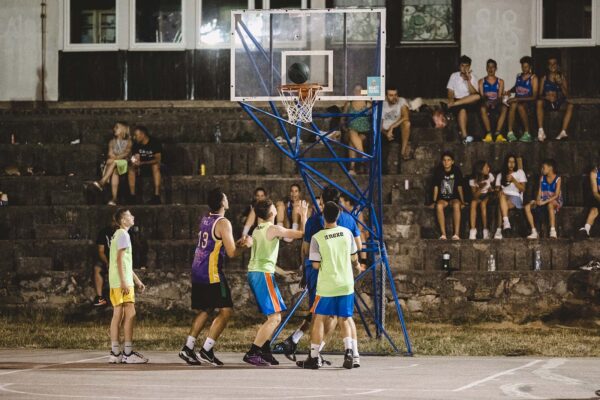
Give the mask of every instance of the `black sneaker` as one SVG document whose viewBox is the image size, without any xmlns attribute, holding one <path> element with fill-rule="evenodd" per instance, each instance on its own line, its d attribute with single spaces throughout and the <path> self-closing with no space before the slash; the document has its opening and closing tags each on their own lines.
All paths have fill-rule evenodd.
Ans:
<svg viewBox="0 0 600 400">
<path fill-rule="evenodd" d="M 225 364 L 219 360 L 214 354 L 213 350 L 212 349 L 208 351 L 207 351 L 202 348 L 198 354 L 199 354 L 200 359 L 214 366 L 222 366 Z"/>
<path fill-rule="evenodd" d="M 187 363 L 187 364 L 192 365 L 201 365 L 201 362 L 198 355 L 193 349 L 189 349 L 185 344 L 179 353 L 179 357 Z"/>
<path fill-rule="evenodd" d="M 282 354 L 291 361 L 296 361 L 296 356 L 297 344 L 293 342 L 292 338 L 288 336 L 288 338 L 281 342 L 275 345 L 272 352 L 276 354 Z"/>
<path fill-rule="evenodd" d="M 352 349 L 347 349 L 345 352 L 343 367 L 347 369 L 352 369 L 353 367 L 354 362 L 353 351 Z"/>
<path fill-rule="evenodd" d="M 273 366 L 279 365 L 279 363 L 274 357 L 272 353 L 268 353 L 264 352 L 262 354 L 263 359 Z"/>
<path fill-rule="evenodd" d="M 322 365 L 320 359 L 320 357 L 311 357 L 309 356 L 306 360 L 302 361 L 297 361 L 296 364 L 299 367 L 305 369 L 319 369 Z"/>
<path fill-rule="evenodd" d="M 150 205 L 160 205 L 161 203 L 161 201 L 160 196 L 154 194 L 148 203 Z"/>
<path fill-rule="evenodd" d="M 107 301 L 104 297 L 100 296 L 96 296 L 94 299 L 93 304 L 93 306 L 98 307 L 106 306 L 107 305 Z"/>
</svg>

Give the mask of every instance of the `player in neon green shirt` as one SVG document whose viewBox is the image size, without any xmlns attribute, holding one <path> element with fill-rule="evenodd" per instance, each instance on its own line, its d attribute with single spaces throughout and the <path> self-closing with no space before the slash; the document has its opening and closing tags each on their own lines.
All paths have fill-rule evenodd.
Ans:
<svg viewBox="0 0 600 400">
<path fill-rule="evenodd" d="M 255 207 L 255 213 L 259 222 L 252 235 L 251 256 L 248 267 L 248 282 L 261 312 L 267 316 L 267 320 L 259 329 L 255 339 L 250 349 L 242 359 L 246 362 L 255 366 L 276 365 L 280 363 L 271 355 L 270 339 L 281 320 L 281 312 L 287 310 L 274 278 L 279 249 L 279 240 L 287 238 L 292 239 L 299 239 L 303 238 L 303 232 L 307 217 L 308 206 L 306 202 L 302 201 L 300 206 L 301 230 L 288 229 L 274 224 L 277 211 L 271 200 L 258 201 Z"/>
<path fill-rule="evenodd" d="M 358 268 L 358 249 L 352 233 L 349 229 L 336 225 L 340 212 L 339 206 L 334 202 L 326 202 L 323 212 L 325 228 L 314 235 L 311 240 L 309 255 L 313 268 L 319 270 L 315 301 L 311 310 L 315 316 L 311 333 L 311 345 L 310 354 L 307 361 L 297 363 L 304 368 L 313 369 L 319 369 L 320 363 L 319 350 L 324 339 L 325 323 L 328 318 L 332 316 L 338 317 L 344 343 L 345 353 L 343 367 L 349 369 L 353 369 L 353 352 L 352 317 L 354 306 L 354 285 L 353 266 Z"/>
</svg>

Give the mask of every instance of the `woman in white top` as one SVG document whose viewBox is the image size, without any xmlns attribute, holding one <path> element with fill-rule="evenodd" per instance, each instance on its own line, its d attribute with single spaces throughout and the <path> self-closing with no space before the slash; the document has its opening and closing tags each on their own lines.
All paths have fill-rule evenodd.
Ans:
<svg viewBox="0 0 600 400">
<path fill-rule="evenodd" d="M 477 161 L 473 168 L 472 179 L 468 182 L 472 192 L 472 200 L 470 206 L 470 226 L 469 239 L 475 240 L 477 235 L 477 211 L 478 205 L 480 209 L 483 228 L 483 239 L 490 239 L 487 220 L 487 206 L 490 195 L 493 191 L 494 177 L 490 172 L 490 165 L 484 161 Z"/>
<path fill-rule="evenodd" d="M 131 155 L 132 142 L 129 136 L 129 127 L 127 123 L 123 122 L 116 122 L 113 128 L 114 137 L 109 141 L 108 148 L 108 157 L 104 169 L 102 178 L 98 181 L 93 182 L 94 186 L 101 191 L 110 180 L 111 183 L 112 197 L 108 204 L 111 205 L 116 205 L 116 201 L 118 192 L 119 180 L 119 176 L 116 160 L 128 160 Z"/>
<path fill-rule="evenodd" d="M 513 208 L 523 209 L 523 193 L 525 190 L 527 179 L 525 172 L 520 167 L 522 163 L 521 159 L 512 154 L 508 154 L 504 160 L 501 172 L 496 176 L 496 186 L 499 191 L 499 196 L 498 221 L 502 220 L 502 229 L 499 225 L 494 236 L 495 239 L 502 239 L 502 235 L 503 231 L 510 232 L 511 226 L 508 216 L 509 210 Z"/>
</svg>

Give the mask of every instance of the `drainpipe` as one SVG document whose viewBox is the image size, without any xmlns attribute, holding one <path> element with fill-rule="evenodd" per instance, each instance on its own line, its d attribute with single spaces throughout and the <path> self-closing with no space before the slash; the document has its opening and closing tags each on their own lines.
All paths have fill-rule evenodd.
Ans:
<svg viewBox="0 0 600 400">
<path fill-rule="evenodd" d="M 47 17 L 46 12 L 46 7 L 47 5 L 46 0 L 42 0 L 41 5 L 41 60 L 41 99 L 42 103 L 46 103 L 45 94 L 46 86 L 45 88 L 46 66 L 46 21 Z"/>
</svg>

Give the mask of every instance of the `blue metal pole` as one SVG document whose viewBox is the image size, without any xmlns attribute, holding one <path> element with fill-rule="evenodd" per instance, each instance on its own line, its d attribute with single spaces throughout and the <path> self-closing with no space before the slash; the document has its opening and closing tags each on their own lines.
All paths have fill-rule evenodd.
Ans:
<svg viewBox="0 0 600 400">
<path fill-rule="evenodd" d="M 275 341 L 278 337 L 298 308 L 308 293 L 308 289 L 306 287 L 292 308 L 287 314 L 285 319 L 281 323 L 274 333 L 271 339 L 271 343 L 273 346 Z"/>
</svg>

